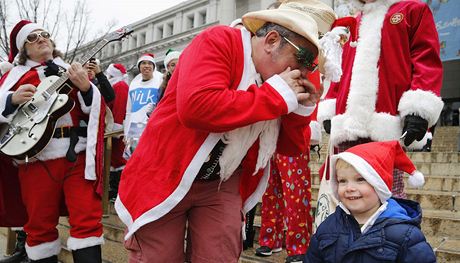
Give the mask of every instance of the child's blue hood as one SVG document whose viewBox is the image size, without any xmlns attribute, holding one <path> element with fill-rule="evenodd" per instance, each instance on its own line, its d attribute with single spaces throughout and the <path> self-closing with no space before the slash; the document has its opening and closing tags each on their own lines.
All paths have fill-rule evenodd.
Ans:
<svg viewBox="0 0 460 263">
<path fill-rule="evenodd" d="M 414 220 L 420 223 L 421 215 L 421 210 L 420 205 L 416 202 L 409 200 L 393 198 L 389 198 L 387 208 L 379 217 L 379 219 L 388 218 L 404 220 Z"/>
</svg>

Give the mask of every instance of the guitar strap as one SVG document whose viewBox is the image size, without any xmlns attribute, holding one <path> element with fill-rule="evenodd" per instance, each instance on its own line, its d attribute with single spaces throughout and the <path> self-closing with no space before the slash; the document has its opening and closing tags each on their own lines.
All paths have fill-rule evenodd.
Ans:
<svg viewBox="0 0 460 263">
<path fill-rule="evenodd" d="M 66 156 L 67 160 L 71 162 L 75 162 L 77 159 L 77 155 L 75 151 L 75 147 L 79 140 L 78 135 L 77 129 L 72 127 L 70 130 L 69 136 L 70 142 L 69 147 L 67 151 Z"/>
</svg>

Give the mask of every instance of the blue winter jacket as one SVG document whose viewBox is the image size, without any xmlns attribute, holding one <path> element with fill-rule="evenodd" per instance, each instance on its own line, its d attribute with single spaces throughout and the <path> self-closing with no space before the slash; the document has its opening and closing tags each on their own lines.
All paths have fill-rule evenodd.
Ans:
<svg viewBox="0 0 460 263">
<path fill-rule="evenodd" d="M 309 248 L 305 257 L 304 262 L 326 262 L 337 263 L 342 262 L 359 263 L 382 262 L 408 262 L 414 263 L 436 262 L 436 257 L 431 247 L 427 242 L 420 228 L 421 218 L 421 209 L 418 203 L 410 200 L 397 199 L 389 198 L 387 208 L 377 219 L 372 227 L 362 235 L 358 222 L 352 216 L 347 214 L 339 207 L 320 225 L 316 233 L 312 236 Z"/>
</svg>

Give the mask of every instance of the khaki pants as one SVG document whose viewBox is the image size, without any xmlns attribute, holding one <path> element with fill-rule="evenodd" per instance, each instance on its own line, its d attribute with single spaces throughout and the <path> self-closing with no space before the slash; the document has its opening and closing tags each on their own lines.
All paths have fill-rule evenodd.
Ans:
<svg viewBox="0 0 460 263">
<path fill-rule="evenodd" d="M 243 218 L 241 210 L 242 203 L 239 191 L 239 173 L 235 173 L 231 178 L 219 186 L 219 180 L 205 182 L 195 181 L 186 195 L 171 211 L 161 218 L 140 228 L 130 239 L 125 242 L 125 246 L 129 251 L 129 262 L 149 263 L 162 262 L 183 263 L 185 259 L 184 246 L 184 240 L 187 220 L 191 239 L 191 261 L 196 263 L 203 262 L 224 262 L 229 263 L 238 261 L 242 248 L 242 228 Z"/>
</svg>

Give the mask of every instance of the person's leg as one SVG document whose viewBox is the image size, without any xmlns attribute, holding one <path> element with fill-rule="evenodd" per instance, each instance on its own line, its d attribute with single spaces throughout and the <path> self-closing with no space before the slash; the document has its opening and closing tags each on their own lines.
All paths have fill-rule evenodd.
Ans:
<svg viewBox="0 0 460 263">
<path fill-rule="evenodd" d="M 267 188 L 262 198 L 261 217 L 261 226 L 259 236 L 259 244 L 262 248 L 256 251 L 256 255 L 267 256 L 271 255 L 271 251 L 265 251 L 263 247 L 267 247 L 271 250 L 279 251 L 279 248 L 281 248 L 284 235 L 284 230 L 283 209 L 284 211 L 283 193 L 280 174 L 277 163 L 272 158 L 270 165 L 271 169 L 270 176 Z"/>
<path fill-rule="evenodd" d="M 404 190 L 404 179 L 403 181 L 404 172 L 400 170 L 396 169 L 394 169 L 393 172 L 393 180 L 392 193 L 394 197 L 406 199 L 408 197 L 407 196 Z"/>
<path fill-rule="evenodd" d="M 309 154 L 301 154 L 300 156 L 292 157 L 283 156 L 277 159 L 280 172 L 283 189 L 283 194 L 285 205 L 285 218 L 287 226 L 286 243 L 286 248 L 288 256 L 302 255 L 306 253 L 310 239 L 311 228 L 308 227 L 308 217 L 310 217 L 310 211 L 311 207 L 310 202 L 311 198 L 310 171 L 308 166 L 309 158 Z"/>
<path fill-rule="evenodd" d="M 45 162 L 37 161 L 32 163 L 24 164 L 19 166 L 19 180 L 21 187 L 22 196 L 28 215 L 28 221 L 24 226 L 24 231 L 28 234 L 26 240 L 26 249 L 28 256 L 31 260 L 39 260 L 52 257 L 59 253 L 61 246 L 58 231 L 56 228 L 59 219 L 60 203 L 62 196 L 62 190 L 63 166 L 60 159 Z"/>
<path fill-rule="evenodd" d="M 187 218 L 187 213 L 192 199 L 189 191 L 183 199 L 168 213 L 159 219 L 143 226 L 135 232 L 133 236 L 125 242 L 125 247 L 129 252 L 129 263 L 155 263 L 157 262 L 184 263 L 185 259 L 184 247 L 185 229 Z"/>
<path fill-rule="evenodd" d="M 94 181 L 84 179 L 85 163 L 85 154 L 79 154 L 75 163 L 68 162 L 68 168 L 65 175 L 63 188 L 66 206 L 69 212 L 70 236 L 67 242 L 67 247 L 72 251 L 74 262 L 83 262 L 87 263 L 102 262 L 100 245 L 103 244 L 103 228 L 101 223 L 102 215 L 102 209 L 101 198 L 96 193 L 94 189 Z"/>
<path fill-rule="evenodd" d="M 193 194 L 193 206 L 189 212 L 189 226 L 192 242 L 192 262 L 214 262 L 219 263 L 223 262 L 230 263 L 237 262 L 242 250 L 242 234 L 243 216 L 241 211 L 242 207 L 242 202 L 239 190 L 239 186 L 240 172 L 235 172 L 227 181 L 222 183 L 218 180 L 205 182 L 195 182 L 190 190 Z"/>
</svg>

